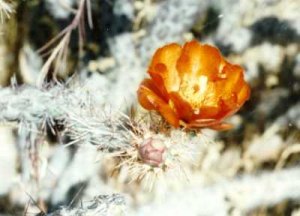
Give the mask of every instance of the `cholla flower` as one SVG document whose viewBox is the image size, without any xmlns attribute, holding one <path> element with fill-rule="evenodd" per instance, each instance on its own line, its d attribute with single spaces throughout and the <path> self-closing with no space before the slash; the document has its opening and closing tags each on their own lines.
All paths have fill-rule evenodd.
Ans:
<svg viewBox="0 0 300 216">
<path fill-rule="evenodd" d="M 246 100 L 248 100 L 250 95 L 250 87 L 245 81 L 243 75 L 243 69 L 238 65 L 234 65 L 225 60 L 218 49 L 212 46 L 198 43 L 197 41 L 192 41 L 187 43 L 182 48 L 180 45 L 173 43 L 158 49 L 154 55 L 148 71 L 151 78 L 143 81 L 138 90 L 138 98 L 141 105 L 148 110 L 157 110 L 172 126 L 176 127 L 183 126 L 189 128 L 196 128 L 207 127 L 218 130 L 229 129 L 231 125 L 221 122 L 227 117 L 232 115 L 239 110 Z"/>
</svg>

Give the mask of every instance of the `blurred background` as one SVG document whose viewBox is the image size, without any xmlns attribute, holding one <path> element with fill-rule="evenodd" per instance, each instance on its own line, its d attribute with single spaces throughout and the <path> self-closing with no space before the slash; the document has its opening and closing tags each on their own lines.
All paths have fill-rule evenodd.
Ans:
<svg viewBox="0 0 300 216">
<path fill-rule="evenodd" d="M 0 0 L 0 211 L 1 215 L 109 215 L 300 215 L 300 12 L 300 1 L 296 0 L 141 0 Z M 246 80 L 250 83 L 252 92 L 250 100 L 229 121 L 236 126 L 233 130 L 225 132 L 203 131 L 209 142 L 198 140 L 202 147 L 194 165 L 184 165 L 189 173 L 187 179 L 178 178 L 175 184 L 174 178 L 155 182 L 155 187 L 150 190 L 143 187 L 139 178 L 134 181 L 128 180 L 129 171 L 111 172 L 119 164 L 102 154 L 97 145 L 64 145 L 73 139 L 61 132 L 66 127 L 60 118 L 53 118 L 51 123 L 45 122 L 42 130 L 40 119 L 54 109 L 64 108 L 67 113 L 82 105 L 79 101 L 87 101 L 82 92 L 89 92 L 100 110 L 106 107 L 128 113 L 132 107 L 137 107 L 136 91 L 142 79 L 147 76 L 147 67 L 155 50 L 167 43 L 176 42 L 182 44 L 193 39 L 216 46 L 229 61 L 244 66 Z M 40 89 L 41 83 L 60 83 Z M 65 99 L 70 93 L 76 102 L 72 103 Z M 69 82 L 76 82 L 68 93 Z M 44 106 L 42 115 L 38 110 L 40 106 Z M 91 201 L 91 205 L 85 206 L 85 201 Z M 66 96 L 59 100 L 61 94 Z M 181 131 L 178 136 L 183 136 Z"/>
</svg>

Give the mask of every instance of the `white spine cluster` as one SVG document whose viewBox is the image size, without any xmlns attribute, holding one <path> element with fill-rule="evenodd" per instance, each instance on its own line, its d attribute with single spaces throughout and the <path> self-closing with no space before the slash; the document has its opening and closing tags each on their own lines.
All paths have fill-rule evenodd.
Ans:
<svg viewBox="0 0 300 216">
<path fill-rule="evenodd" d="M 42 90 L 31 86 L 23 86 L 12 88 L 4 88 L 0 90 L 0 122 L 4 123 L 13 122 L 21 123 L 22 129 L 31 128 L 42 129 L 47 123 L 50 127 L 55 126 L 55 122 L 61 122 L 74 143 L 86 144 L 86 143 L 95 145 L 104 150 L 120 150 L 128 145 L 125 135 L 121 120 L 114 114 L 105 115 L 101 107 L 97 108 L 93 101 L 91 94 L 85 91 L 81 88 L 72 89 L 67 89 L 61 86 L 52 87 L 46 90 Z"/>
<path fill-rule="evenodd" d="M 300 168 L 295 168 L 274 172 L 265 172 L 258 175 L 245 175 L 230 181 L 221 181 L 214 185 L 206 187 L 201 187 L 197 184 L 190 188 L 180 192 L 168 193 L 165 200 L 147 205 L 141 207 L 136 215 L 150 216 L 151 215 L 216 215 L 220 216 L 231 215 L 246 215 L 252 210 L 261 206 L 270 207 L 283 201 L 284 200 L 298 200 L 300 196 Z"/>
<path fill-rule="evenodd" d="M 119 194 L 113 194 L 111 195 L 101 195 L 96 197 L 95 196 L 93 200 L 87 202 L 83 202 L 81 206 L 75 208 L 63 207 L 59 210 L 49 214 L 46 215 L 48 216 L 75 216 L 79 215 L 88 216 L 95 216 L 93 215 L 102 216 L 120 216 L 125 215 L 125 201 L 123 196 Z"/>
</svg>

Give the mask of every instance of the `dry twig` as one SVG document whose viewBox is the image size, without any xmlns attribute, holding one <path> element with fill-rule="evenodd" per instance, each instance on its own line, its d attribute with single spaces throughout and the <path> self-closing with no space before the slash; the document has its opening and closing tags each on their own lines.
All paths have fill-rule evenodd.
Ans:
<svg viewBox="0 0 300 216">
<path fill-rule="evenodd" d="M 52 75 L 55 82 L 57 78 L 56 77 L 59 70 L 65 70 L 65 65 L 67 57 L 68 51 L 68 47 L 70 40 L 71 34 L 73 30 L 78 29 L 79 39 L 79 53 L 82 53 L 84 37 L 85 37 L 84 24 L 85 12 L 85 8 L 87 8 L 87 14 L 88 22 L 91 29 L 93 27 L 91 13 L 91 5 L 90 0 L 79 0 L 79 5 L 74 18 L 70 25 L 69 25 L 58 34 L 58 35 L 53 38 L 41 48 L 37 51 L 41 53 L 46 51 L 52 47 L 57 44 L 54 48 L 50 50 L 50 55 L 42 67 L 41 72 L 37 80 L 37 86 L 41 87 L 43 85 L 48 74 L 51 66 L 54 62 L 54 70 Z"/>
</svg>

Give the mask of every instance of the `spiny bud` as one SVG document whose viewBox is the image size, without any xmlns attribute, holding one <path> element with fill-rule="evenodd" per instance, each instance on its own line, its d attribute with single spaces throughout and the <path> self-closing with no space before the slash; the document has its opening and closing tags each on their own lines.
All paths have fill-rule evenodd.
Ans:
<svg viewBox="0 0 300 216">
<path fill-rule="evenodd" d="M 163 143 L 162 140 L 153 138 L 149 138 L 145 140 L 144 140 L 141 145 L 140 145 L 138 150 L 140 159 L 145 163 L 150 165 L 153 166 L 160 166 L 164 161 L 164 153 L 166 149 L 166 148 Z"/>
</svg>

